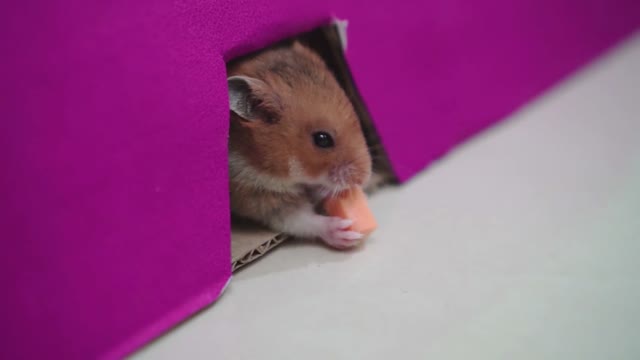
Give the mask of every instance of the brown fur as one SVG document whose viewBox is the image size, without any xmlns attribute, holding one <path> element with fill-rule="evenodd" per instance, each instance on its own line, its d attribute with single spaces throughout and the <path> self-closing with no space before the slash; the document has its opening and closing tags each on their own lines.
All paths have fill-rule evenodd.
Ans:
<svg viewBox="0 0 640 360">
<path fill-rule="evenodd" d="M 305 186 L 314 185 L 312 180 L 328 175 L 335 167 L 350 164 L 352 169 L 348 178 L 348 185 L 363 185 L 371 175 L 371 160 L 359 121 L 351 103 L 333 75 L 319 56 L 299 43 L 272 48 L 228 67 L 228 76 L 240 75 L 262 80 L 261 85 L 253 90 L 260 116 L 258 120 L 248 121 L 231 112 L 229 151 L 238 155 L 253 170 L 235 172 L 230 180 L 232 207 L 233 212 L 270 224 L 264 218 L 292 211 L 305 202 L 310 202 Z M 329 149 L 322 149 L 314 146 L 312 134 L 317 131 L 325 131 L 332 135 L 336 147 Z M 260 183 L 260 179 L 246 179 L 255 171 L 286 185 L 287 191 L 277 191 Z M 305 178 L 311 179 L 311 184 L 296 178 L 290 172 L 290 162 L 292 158 L 298 161 Z"/>
<path fill-rule="evenodd" d="M 240 152 L 258 169 L 279 177 L 286 177 L 288 173 L 287 159 L 292 155 L 299 156 L 305 170 L 311 176 L 317 176 L 337 162 L 359 157 L 358 163 L 365 173 L 370 161 L 358 119 L 348 98 L 319 56 L 296 42 L 293 46 L 279 48 L 267 51 L 229 70 L 229 75 L 244 75 L 263 80 L 270 88 L 271 92 L 277 94 L 280 109 L 275 109 L 279 118 L 276 124 L 271 124 L 261 121 L 248 123 L 240 121 L 234 113 L 231 127 L 231 146 Z M 311 132 L 323 129 L 333 135 L 336 145 L 334 149 L 326 150 L 316 149 L 311 140 Z"/>
</svg>

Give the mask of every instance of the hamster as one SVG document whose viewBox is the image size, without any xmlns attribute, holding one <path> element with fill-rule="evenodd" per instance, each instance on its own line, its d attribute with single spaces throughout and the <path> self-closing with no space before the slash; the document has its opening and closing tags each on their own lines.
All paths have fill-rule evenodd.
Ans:
<svg viewBox="0 0 640 360">
<path fill-rule="evenodd" d="M 230 110 L 229 166 L 231 210 L 233 214 L 254 220 L 278 231 L 302 238 L 320 238 L 331 247 L 345 249 L 359 244 L 363 234 L 348 230 L 353 220 L 325 216 L 315 210 L 323 199 L 351 187 L 365 185 L 372 175 L 372 161 L 359 120 L 350 100 L 320 56 L 299 42 L 295 41 L 262 52 L 227 66 Z"/>
</svg>

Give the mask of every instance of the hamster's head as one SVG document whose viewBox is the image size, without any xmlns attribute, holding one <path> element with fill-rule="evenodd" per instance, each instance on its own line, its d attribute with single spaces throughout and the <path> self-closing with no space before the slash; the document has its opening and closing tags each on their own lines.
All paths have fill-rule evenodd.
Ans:
<svg viewBox="0 0 640 360">
<path fill-rule="evenodd" d="M 231 114 L 230 139 L 230 154 L 241 159 L 255 171 L 255 177 L 280 184 L 298 185 L 319 187 L 329 192 L 336 192 L 357 185 L 364 185 L 371 175 L 371 157 L 359 121 L 352 104 L 329 70 L 319 57 L 296 42 L 292 47 L 272 51 L 265 56 L 254 59 L 250 66 L 240 66 L 228 79 Z"/>
</svg>

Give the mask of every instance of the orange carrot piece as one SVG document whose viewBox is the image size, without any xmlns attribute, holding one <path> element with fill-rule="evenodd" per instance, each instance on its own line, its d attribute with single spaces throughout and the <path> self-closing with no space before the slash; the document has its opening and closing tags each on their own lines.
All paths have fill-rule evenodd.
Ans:
<svg viewBox="0 0 640 360">
<path fill-rule="evenodd" d="M 368 205 L 366 194 L 360 187 L 355 187 L 343 192 L 336 197 L 325 200 L 324 207 L 328 215 L 352 220 L 353 222 L 349 230 L 359 232 L 366 237 L 372 233 L 377 227 L 377 223 Z"/>
</svg>

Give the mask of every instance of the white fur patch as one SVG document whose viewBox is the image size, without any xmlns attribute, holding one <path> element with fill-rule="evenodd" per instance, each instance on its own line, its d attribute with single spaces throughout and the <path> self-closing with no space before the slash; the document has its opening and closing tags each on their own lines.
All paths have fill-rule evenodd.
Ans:
<svg viewBox="0 0 640 360">
<path fill-rule="evenodd" d="M 295 157 L 291 157 L 290 159 L 289 157 L 289 176 L 294 179 L 302 179 L 306 177 L 305 174 L 304 170 L 301 164 Z"/>
</svg>

